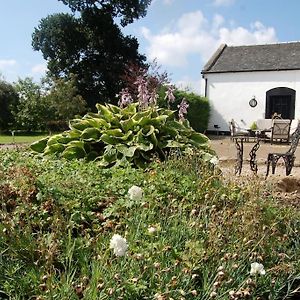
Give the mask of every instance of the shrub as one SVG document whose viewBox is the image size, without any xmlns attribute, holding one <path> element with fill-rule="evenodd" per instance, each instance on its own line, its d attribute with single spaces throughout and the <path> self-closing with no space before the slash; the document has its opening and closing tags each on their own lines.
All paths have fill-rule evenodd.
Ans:
<svg viewBox="0 0 300 300">
<path fill-rule="evenodd" d="M 65 132 L 39 141 L 31 145 L 31 149 L 37 152 L 45 154 L 56 154 L 61 157 L 68 159 L 79 158 L 84 158 L 91 160 L 97 159 L 102 166 L 123 165 L 129 162 L 137 166 L 144 166 L 155 157 L 157 157 L 163 160 L 173 147 L 182 151 L 189 149 L 195 149 L 202 150 L 204 155 L 206 152 L 212 153 L 207 144 L 208 138 L 202 134 L 196 132 L 190 127 L 188 122 L 184 120 L 177 121 L 174 115 L 174 111 L 154 106 L 150 106 L 142 111 L 137 111 L 139 103 L 133 103 L 124 108 L 120 108 L 111 104 L 103 105 L 97 104 L 98 114 L 88 113 L 81 119 L 75 119 L 70 122 L 70 130 Z"/>
<path fill-rule="evenodd" d="M 177 110 L 178 106 L 184 97 L 185 101 L 186 100 L 189 105 L 188 112 L 186 117 L 190 124 L 193 129 L 198 132 L 204 132 L 207 128 L 209 119 L 210 107 L 208 99 L 191 92 L 177 90 L 174 91 L 175 101 L 169 105 L 172 110 Z M 168 105 L 165 98 L 166 87 L 162 87 L 159 92 L 159 98 L 158 102 L 160 107 L 167 107 Z"/>
</svg>

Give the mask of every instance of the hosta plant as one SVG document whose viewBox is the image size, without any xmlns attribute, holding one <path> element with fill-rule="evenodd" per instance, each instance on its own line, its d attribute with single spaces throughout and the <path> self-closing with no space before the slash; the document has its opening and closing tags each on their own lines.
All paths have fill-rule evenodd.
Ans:
<svg viewBox="0 0 300 300">
<path fill-rule="evenodd" d="M 179 151 L 184 151 L 194 149 L 201 150 L 206 157 L 208 153 L 212 153 L 207 143 L 208 139 L 205 135 L 195 132 L 186 120 L 176 120 L 174 111 L 154 106 L 150 106 L 142 111 L 138 111 L 138 103 L 133 103 L 124 108 L 109 104 L 103 105 L 97 104 L 98 113 L 88 113 L 83 118 L 71 120 L 69 125 L 70 129 L 60 134 L 54 135 L 38 141 L 31 145 L 31 149 L 35 151 L 46 155 L 53 154 L 68 159 L 77 159 L 98 160 L 102 166 L 111 166 L 116 164 L 121 165 L 130 162 L 137 166 L 145 166 L 154 156 L 163 160 L 173 147 Z"/>
</svg>

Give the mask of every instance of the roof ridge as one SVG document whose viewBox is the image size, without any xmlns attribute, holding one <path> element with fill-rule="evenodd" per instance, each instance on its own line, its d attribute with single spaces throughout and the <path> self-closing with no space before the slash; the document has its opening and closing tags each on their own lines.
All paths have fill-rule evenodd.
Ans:
<svg viewBox="0 0 300 300">
<path fill-rule="evenodd" d="M 213 66 L 216 62 L 227 46 L 227 44 L 221 44 L 211 57 L 208 61 L 204 66 L 203 71 L 209 71 Z"/>
</svg>

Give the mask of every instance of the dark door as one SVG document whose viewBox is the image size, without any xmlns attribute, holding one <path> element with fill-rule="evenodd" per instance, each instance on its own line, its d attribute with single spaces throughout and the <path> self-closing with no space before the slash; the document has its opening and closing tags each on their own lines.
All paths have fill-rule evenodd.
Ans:
<svg viewBox="0 0 300 300">
<path fill-rule="evenodd" d="M 290 116 L 291 108 L 291 96 L 289 95 L 285 95 L 287 96 L 271 96 L 270 99 L 270 112 L 272 116 L 275 113 L 279 114 L 284 119 L 291 119 L 291 114 Z"/>
<path fill-rule="evenodd" d="M 295 113 L 295 98 L 296 94 L 295 90 L 288 88 L 282 87 L 278 87 L 267 91 L 266 96 L 266 108 L 265 119 L 269 119 L 273 117 L 274 113 L 280 114 L 283 119 L 294 119 Z"/>
</svg>

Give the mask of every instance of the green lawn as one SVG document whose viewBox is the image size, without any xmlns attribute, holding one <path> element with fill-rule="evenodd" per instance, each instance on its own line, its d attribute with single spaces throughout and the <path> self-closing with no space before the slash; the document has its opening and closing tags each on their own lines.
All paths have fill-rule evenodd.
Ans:
<svg viewBox="0 0 300 300">
<path fill-rule="evenodd" d="M 44 135 L 17 135 L 13 137 L 12 135 L 0 135 L 0 144 L 12 144 L 17 143 L 15 144 L 26 143 L 31 143 L 47 136 L 46 134 Z"/>
</svg>

